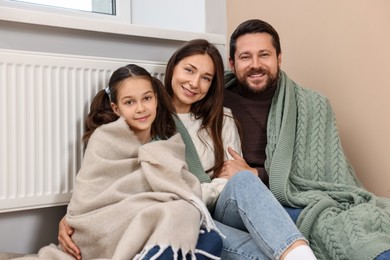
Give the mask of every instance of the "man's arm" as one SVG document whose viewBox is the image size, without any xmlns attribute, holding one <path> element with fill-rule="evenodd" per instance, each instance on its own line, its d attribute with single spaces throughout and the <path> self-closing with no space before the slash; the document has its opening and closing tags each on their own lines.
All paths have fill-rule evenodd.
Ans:
<svg viewBox="0 0 390 260">
<path fill-rule="evenodd" d="M 224 177 L 229 179 L 234 175 L 239 172 L 245 170 L 252 172 L 255 176 L 259 176 L 256 168 L 253 168 L 249 166 L 246 162 L 243 157 L 242 157 L 235 151 L 230 147 L 228 147 L 228 151 L 229 153 L 233 158 L 233 160 L 225 160 L 219 176 L 220 177 Z"/>
</svg>

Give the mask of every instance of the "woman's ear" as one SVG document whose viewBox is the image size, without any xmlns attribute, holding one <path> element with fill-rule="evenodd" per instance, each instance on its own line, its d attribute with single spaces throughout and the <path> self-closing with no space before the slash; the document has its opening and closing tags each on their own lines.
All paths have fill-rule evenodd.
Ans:
<svg viewBox="0 0 390 260">
<path fill-rule="evenodd" d="M 121 116 L 121 114 L 119 108 L 115 103 L 111 102 L 111 107 L 113 111 L 117 116 Z"/>
</svg>

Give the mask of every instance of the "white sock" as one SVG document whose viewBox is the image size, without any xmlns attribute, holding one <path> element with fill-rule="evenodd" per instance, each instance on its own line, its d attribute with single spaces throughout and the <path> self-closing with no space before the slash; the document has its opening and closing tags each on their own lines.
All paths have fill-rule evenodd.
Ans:
<svg viewBox="0 0 390 260">
<path fill-rule="evenodd" d="M 293 249 L 285 256 L 284 260 L 315 260 L 317 259 L 314 254 L 311 248 L 307 245 L 301 245 Z"/>
</svg>

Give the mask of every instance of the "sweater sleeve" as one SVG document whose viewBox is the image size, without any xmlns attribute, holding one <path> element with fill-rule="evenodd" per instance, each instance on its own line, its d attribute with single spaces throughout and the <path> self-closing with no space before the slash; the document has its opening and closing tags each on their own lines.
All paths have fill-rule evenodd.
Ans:
<svg viewBox="0 0 390 260">
<path fill-rule="evenodd" d="M 224 118 L 222 134 L 223 142 L 225 153 L 225 160 L 229 160 L 234 158 L 228 153 L 227 148 L 230 147 L 242 156 L 242 153 L 241 142 L 237 126 L 233 117 L 233 115 L 230 109 L 228 108 L 224 108 Z"/>
<path fill-rule="evenodd" d="M 233 159 L 229 153 L 228 154 L 227 148 L 230 147 L 242 156 L 241 142 L 240 139 L 237 127 L 234 120 L 231 110 L 227 108 L 224 108 L 224 118 L 222 134 L 223 136 L 223 142 L 225 153 L 225 160 Z M 215 178 L 209 183 L 202 183 L 202 197 L 203 201 L 209 209 L 214 206 L 218 198 L 224 187 L 229 180 L 225 178 Z"/>
<path fill-rule="evenodd" d="M 202 192 L 202 200 L 203 202 L 209 209 L 214 207 L 215 203 L 216 203 L 218 198 L 224 187 L 228 181 L 227 179 L 223 178 L 215 178 L 209 183 L 203 183 L 201 184 Z"/>
</svg>

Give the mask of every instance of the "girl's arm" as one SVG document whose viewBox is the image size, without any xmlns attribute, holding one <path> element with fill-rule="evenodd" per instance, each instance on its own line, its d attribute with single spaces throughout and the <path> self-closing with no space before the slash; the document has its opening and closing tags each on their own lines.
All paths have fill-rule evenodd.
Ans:
<svg viewBox="0 0 390 260">
<path fill-rule="evenodd" d="M 201 184 L 202 192 L 202 200 L 206 206 L 210 209 L 213 208 L 213 207 L 217 200 L 225 185 L 228 181 L 228 179 L 224 178 L 215 178 L 209 183 L 203 183 Z"/>
<path fill-rule="evenodd" d="M 78 248 L 74 242 L 71 237 L 74 231 L 74 229 L 67 224 L 66 220 L 66 216 L 64 216 L 61 220 L 59 224 L 58 240 L 64 252 L 65 252 L 71 255 L 76 259 L 81 260 L 81 256 L 79 248 Z"/>
</svg>

